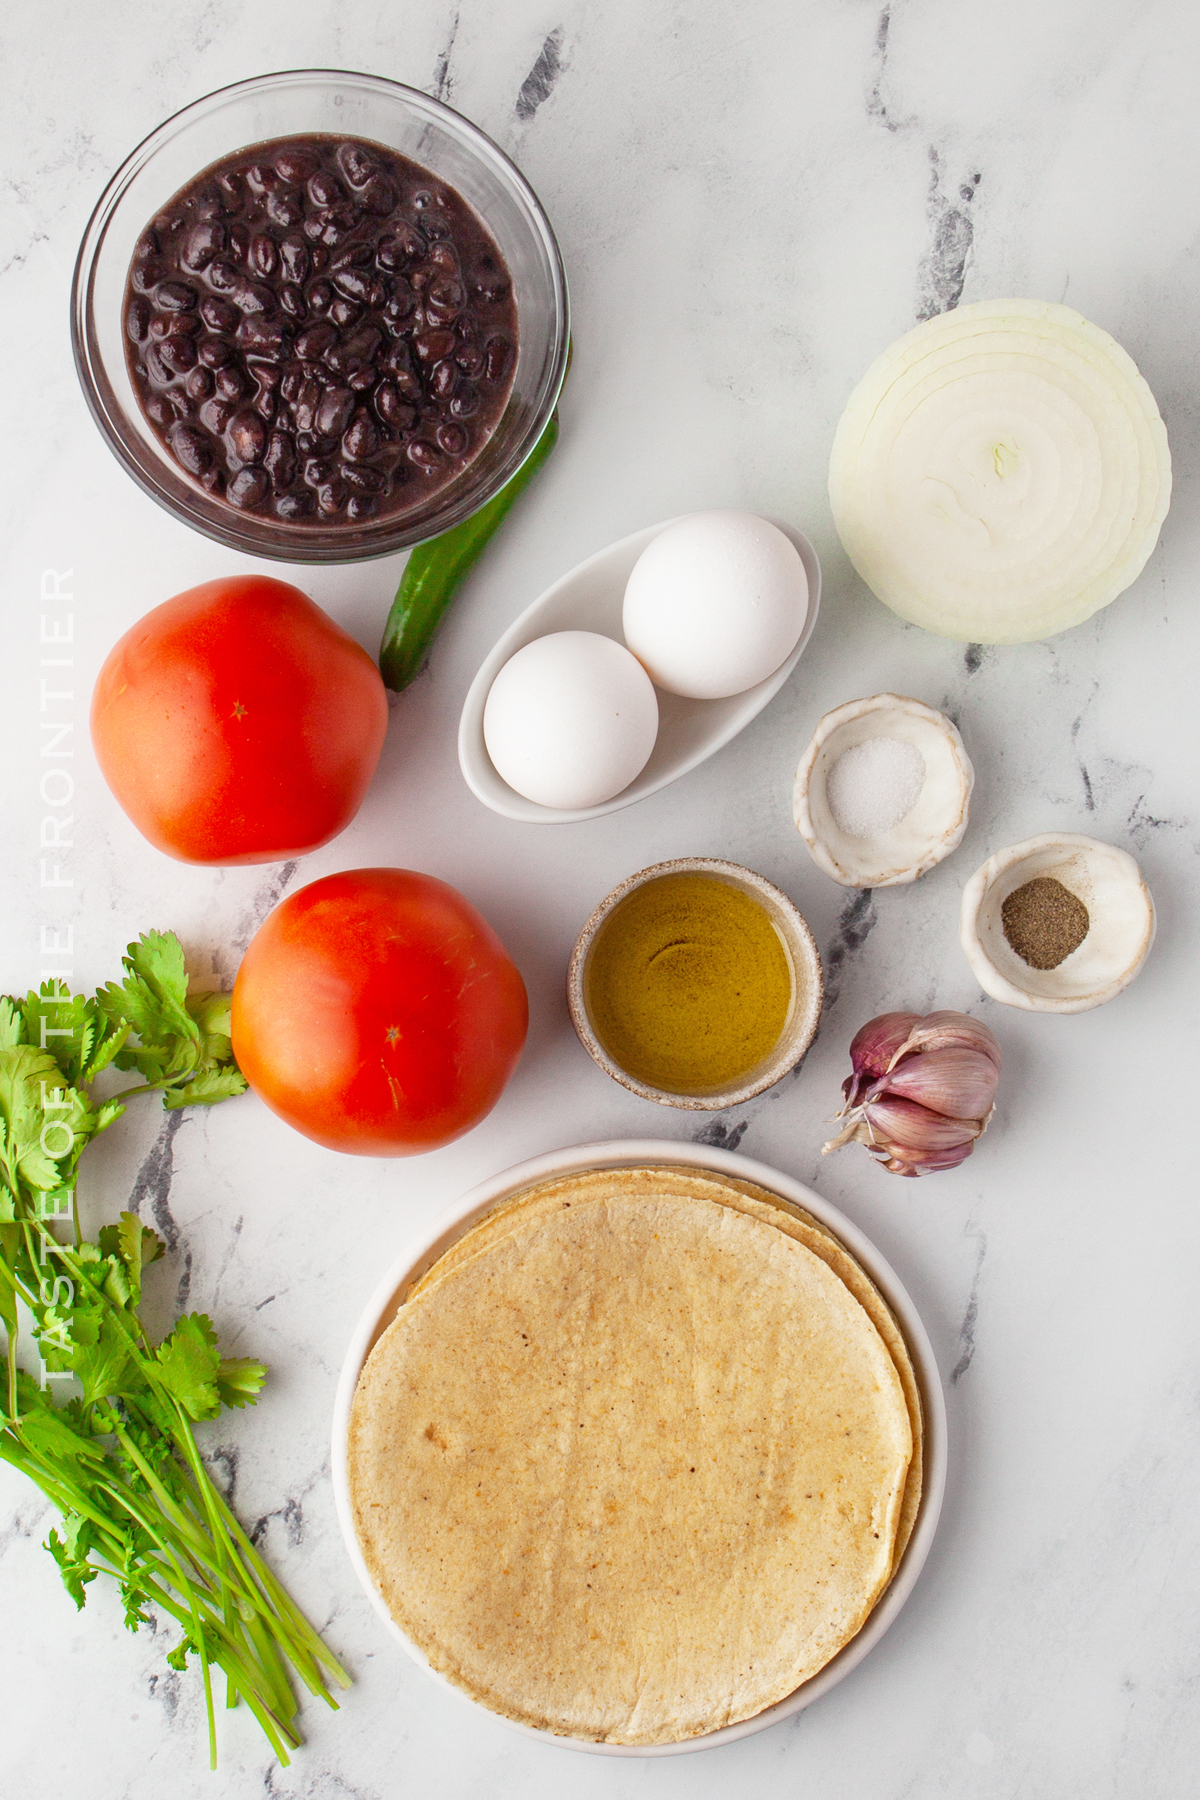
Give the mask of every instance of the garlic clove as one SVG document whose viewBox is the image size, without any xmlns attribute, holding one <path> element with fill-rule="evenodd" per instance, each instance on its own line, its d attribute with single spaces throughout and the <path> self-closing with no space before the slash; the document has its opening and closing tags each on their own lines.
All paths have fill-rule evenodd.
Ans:
<svg viewBox="0 0 1200 1800">
<path fill-rule="evenodd" d="M 880 1158 L 880 1165 L 888 1171 L 909 1177 L 913 1177 L 958 1167 L 974 1150 L 974 1140 L 968 1140 L 947 1150 L 924 1152 L 911 1148 L 886 1158 Z"/>
<path fill-rule="evenodd" d="M 886 1093 L 912 1101 L 949 1120 L 978 1122 L 991 1114 L 1000 1072 L 991 1057 L 975 1049 L 943 1047 L 907 1057 L 878 1082 L 879 1097 Z M 873 1104 L 876 1096 L 868 1092 L 867 1105 Z"/>
<path fill-rule="evenodd" d="M 967 1015 L 951 1011 L 940 1011 L 916 1020 L 914 1028 L 902 1043 L 894 1050 L 888 1069 L 894 1068 L 900 1058 L 912 1052 L 929 1052 L 946 1048 L 961 1048 L 976 1051 L 990 1058 L 998 1072 L 1002 1069 L 1003 1057 L 998 1041 L 987 1026 Z M 884 1015 L 884 1017 L 899 1017 L 904 1015 Z"/>
<path fill-rule="evenodd" d="M 985 1127 L 982 1120 L 944 1117 L 907 1098 L 885 1094 L 877 1099 L 865 1102 L 860 1110 L 872 1136 L 874 1146 L 898 1147 L 902 1152 L 909 1149 L 926 1152 L 948 1151 L 979 1136 Z"/>
<path fill-rule="evenodd" d="M 898 1051 L 921 1021 L 922 1015 L 908 1012 L 896 1012 L 882 1015 L 861 1028 L 852 1041 L 850 1051 L 853 1074 L 842 1084 L 845 1101 L 842 1114 L 855 1105 L 865 1087 L 888 1071 Z"/>
</svg>

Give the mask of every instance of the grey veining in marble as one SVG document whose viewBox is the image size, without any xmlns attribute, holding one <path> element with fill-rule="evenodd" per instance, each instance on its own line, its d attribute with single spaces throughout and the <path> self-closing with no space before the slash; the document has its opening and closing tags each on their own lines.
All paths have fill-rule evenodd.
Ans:
<svg viewBox="0 0 1200 1800">
<path fill-rule="evenodd" d="M 98 1582 L 78 1617 L 41 1546 L 54 1515 L 30 1487 L 0 1472 L 0 1791 L 6 1800 L 192 1800 L 203 1795 L 291 1800 L 607 1800 L 819 1796 L 821 1800 L 1182 1800 L 1200 1765 L 1197 1530 L 1200 1217 L 1189 1122 L 1195 1037 L 1198 734 L 1197 269 L 1200 258 L 1200 11 L 1191 0 L 605 0 L 362 0 L 179 1 L 168 9 L 52 0 L 6 16 L 0 312 L 3 351 L 0 990 L 25 987 L 69 926 L 77 986 L 108 979 L 131 936 L 153 924 L 178 930 L 198 974 L 230 983 L 245 943 L 280 896 L 326 871 L 382 861 L 424 868 L 460 886 L 508 942 L 531 990 L 530 1044 L 509 1091 L 484 1125 L 442 1153 L 399 1163 L 340 1158 L 300 1139 L 250 1099 L 171 1118 L 135 1109 L 89 1153 L 86 1206 L 93 1225 L 129 1203 L 168 1240 L 154 1304 L 207 1309 L 230 1347 L 272 1366 L 261 1404 L 206 1431 L 208 1463 L 262 1548 L 356 1675 L 341 1714 L 305 1708 L 306 1748 L 282 1771 L 243 1712 L 221 1717 L 221 1770 L 207 1773 L 198 1681 L 166 1669 L 172 1630 L 125 1634 L 116 1598 Z M 894 1630 L 838 1690 L 788 1725 L 700 1757 L 606 1762 L 528 1740 L 429 1681 L 384 1634 L 344 1558 L 330 1500 L 327 1424 L 343 1348 L 380 1269 L 422 1223 L 491 1171 L 562 1143 L 653 1133 L 741 1149 L 814 1184 L 880 1244 L 924 1314 L 945 1379 L 953 1439 L 944 1522 L 922 1579 Z M 134 834 L 98 778 L 84 730 L 91 681 L 113 640 L 158 600 L 247 562 L 182 530 L 133 487 L 102 444 L 79 398 L 66 337 L 70 269 L 88 213 L 113 168 L 166 114 L 215 87 L 273 67 L 366 68 L 426 88 L 474 118 L 520 162 L 555 219 L 573 285 L 575 357 L 557 453 L 461 597 L 425 673 L 395 709 L 377 781 L 348 833 L 301 864 L 207 872 L 169 863 Z M 1176 495 L 1159 547 L 1135 587 L 1090 622 L 1047 643 L 1000 650 L 947 643 L 898 622 L 855 579 L 831 529 L 824 474 L 837 415 L 868 362 L 919 317 L 1005 293 L 1068 301 L 1116 335 L 1142 368 L 1168 421 Z M 470 676 L 506 624 L 552 580 L 597 548 L 656 519 L 719 504 L 791 517 L 817 543 L 827 578 L 820 628 L 790 684 L 740 738 L 682 782 L 634 808 L 579 827 L 524 827 L 487 813 L 460 780 L 454 731 Z M 742 1109 L 701 1122 L 645 1104 L 603 1078 L 573 1038 L 562 991 L 571 941 L 598 897 L 638 866 L 685 853 L 734 857 L 784 886 L 812 923 L 829 973 L 829 1009 L 802 1070 Z M 981 997 L 956 942 L 960 889 L 986 855 L 1021 836 L 1058 827 L 1108 838 L 1139 857 L 1159 908 L 1159 938 L 1140 980 L 1108 1007 L 1072 1019 L 1020 1015 Z M 979 775 L 965 844 L 912 889 L 846 893 L 816 871 L 790 821 L 790 777 L 820 713 L 885 687 L 919 696 L 956 719 Z M 882 1175 L 858 1149 L 820 1159 L 853 1031 L 876 1011 L 968 1006 L 997 1030 L 1007 1059 L 997 1120 L 962 1169 L 913 1184 Z M 373 652 L 401 560 L 300 574 L 300 582 Z M 42 722 L 74 725 L 70 815 L 40 800 Z M 72 613 L 72 669 L 42 669 L 37 620 Z M 40 836 L 49 811 L 63 847 L 42 886 Z"/>
</svg>

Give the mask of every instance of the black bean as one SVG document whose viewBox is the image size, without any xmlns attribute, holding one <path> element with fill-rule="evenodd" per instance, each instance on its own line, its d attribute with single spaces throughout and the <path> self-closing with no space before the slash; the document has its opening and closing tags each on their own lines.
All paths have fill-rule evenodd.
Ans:
<svg viewBox="0 0 1200 1800">
<path fill-rule="evenodd" d="M 135 258 L 145 258 L 157 255 L 160 251 L 161 247 L 158 231 L 154 227 L 150 227 L 139 238 L 135 247 Z"/>
<path fill-rule="evenodd" d="M 281 383 L 281 394 L 283 399 L 289 403 L 293 402 L 298 397 L 305 379 L 305 372 L 299 363 L 292 363 L 282 372 Z"/>
<path fill-rule="evenodd" d="M 160 387 L 169 385 L 173 378 L 173 372 L 162 357 L 161 345 L 152 344 L 146 349 L 145 360 L 147 372 L 151 380 Z"/>
<path fill-rule="evenodd" d="M 149 258 L 135 264 L 131 276 L 132 285 L 138 293 L 146 294 L 151 292 L 164 277 L 166 272 L 164 265 L 156 259 Z"/>
<path fill-rule="evenodd" d="M 366 462 L 378 452 L 380 445 L 378 430 L 365 410 L 359 409 L 342 438 L 342 450 L 345 457 L 352 462 Z"/>
<path fill-rule="evenodd" d="M 264 458 L 264 464 L 270 474 L 275 491 L 279 492 L 291 486 L 296 477 L 297 467 L 296 452 L 290 436 L 284 431 L 276 430 L 270 436 Z"/>
<path fill-rule="evenodd" d="M 307 279 L 311 266 L 311 258 L 308 246 L 298 233 L 292 232 L 282 239 L 279 247 L 281 260 L 284 272 L 289 282 L 302 283 Z"/>
<path fill-rule="evenodd" d="M 126 315 L 126 331 L 132 342 L 139 343 L 144 341 L 150 328 L 151 310 L 148 302 L 143 296 L 130 301 Z"/>
<path fill-rule="evenodd" d="M 430 284 L 425 294 L 425 303 L 427 314 L 435 324 L 448 324 L 460 314 L 466 300 L 465 290 L 458 281 L 446 278 Z"/>
<path fill-rule="evenodd" d="M 355 142 L 348 142 L 339 146 L 337 153 L 337 160 L 346 178 L 353 187 L 364 186 L 378 170 L 378 162 L 362 144 Z"/>
<path fill-rule="evenodd" d="M 251 233 L 248 225 L 241 220 L 237 220 L 229 227 L 229 245 L 231 257 L 244 264 L 248 258 Z"/>
<path fill-rule="evenodd" d="M 463 426 L 453 423 L 443 423 L 437 429 L 436 436 L 438 444 L 448 456 L 459 457 L 463 455 L 468 445 L 468 434 Z"/>
<path fill-rule="evenodd" d="M 282 184 L 282 178 L 273 166 L 261 164 L 255 164 L 246 168 L 244 172 L 246 183 L 252 193 L 261 197 Z"/>
<path fill-rule="evenodd" d="M 249 264 L 254 274 L 263 280 L 269 280 L 275 273 L 279 265 L 279 250 L 274 240 L 267 232 L 259 232 L 252 238 L 249 249 Z"/>
<path fill-rule="evenodd" d="M 239 321 L 239 316 L 235 308 L 227 302 L 210 295 L 202 301 L 200 307 L 201 317 L 213 332 L 234 332 Z"/>
<path fill-rule="evenodd" d="M 484 355 L 475 345 L 464 345 L 455 353 L 455 361 L 464 374 L 475 379 L 482 373 L 484 366 Z"/>
<path fill-rule="evenodd" d="M 209 369 L 219 369 L 225 367 L 232 359 L 234 355 L 233 347 L 220 338 L 204 338 L 200 344 L 198 351 L 199 360 Z"/>
<path fill-rule="evenodd" d="M 241 175 L 235 171 L 227 171 L 215 177 L 215 185 L 220 192 L 228 210 L 234 212 L 240 209 L 243 199 L 243 187 Z"/>
<path fill-rule="evenodd" d="M 378 469 L 348 463 L 342 467 L 341 477 L 347 487 L 358 493 L 377 494 L 383 493 L 388 485 L 386 475 Z"/>
<path fill-rule="evenodd" d="M 347 376 L 370 365 L 377 354 L 383 342 L 382 334 L 377 328 L 368 324 L 359 329 L 332 348 L 326 345 L 324 351 L 326 365 L 337 374 Z"/>
<path fill-rule="evenodd" d="M 232 291 L 230 296 L 234 304 L 245 314 L 261 315 L 269 317 L 277 311 L 277 298 L 273 289 L 266 283 L 240 279 Z"/>
<path fill-rule="evenodd" d="M 165 364 L 174 374 L 185 374 L 196 365 L 196 348 L 190 337 L 173 335 L 166 338 L 158 348 L 158 353 Z"/>
<path fill-rule="evenodd" d="M 354 394 L 347 388 L 334 387 L 326 391 L 317 410 L 315 421 L 316 430 L 323 435 L 331 437 L 341 435 L 349 424 L 354 412 Z"/>
<path fill-rule="evenodd" d="M 237 332 L 237 339 L 246 354 L 271 362 L 286 362 L 289 351 L 288 337 L 280 321 L 265 318 L 260 315 L 250 315 L 244 318 Z"/>
<path fill-rule="evenodd" d="M 238 507 L 246 509 L 258 506 L 267 496 L 269 489 L 268 477 L 262 469 L 243 468 L 230 481 L 226 490 L 226 497 Z"/>
<path fill-rule="evenodd" d="M 511 362 L 512 347 L 508 340 L 502 336 L 496 335 L 489 340 L 485 350 L 484 379 L 492 383 L 496 383 L 503 379 L 508 372 Z"/>
<path fill-rule="evenodd" d="M 450 227 L 446 220 L 435 213 L 429 213 L 422 221 L 422 229 L 431 241 L 446 240 L 450 234 Z M 439 207 L 445 203 L 440 196 L 437 202 Z"/>
<path fill-rule="evenodd" d="M 390 283 L 390 294 L 383 309 L 386 318 L 405 319 L 411 314 L 415 305 L 415 298 L 410 285 L 402 276 L 395 276 Z"/>
<path fill-rule="evenodd" d="M 370 279 L 363 271 L 351 268 L 338 270 L 333 276 L 333 284 L 341 295 L 353 301 L 364 302 L 371 284 Z"/>
<path fill-rule="evenodd" d="M 430 363 L 438 362 L 452 354 L 456 347 L 456 343 L 452 333 L 438 328 L 418 333 L 414 340 L 414 346 L 418 356 L 423 362 Z"/>
<path fill-rule="evenodd" d="M 452 276 L 457 276 L 459 269 L 458 259 L 450 243 L 440 242 L 432 245 L 428 253 L 428 263 L 436 269 Z"/>
<path fill-rule="evenodd" d="M 347 514 L 349 519 L 355 522 L 359 522 L 367 519 L 377 513 L 379 504 L 378 499 L 372 496 L 353 495 L 347 505 Z"/>
<path fill-rule="evenodd" d="M 369 211 L 379 217 L 385 217 L 393 211 L 397 202 L 397 194 L 394 185 L 381 175 L 371 180 L 361 192 L 360 197 Z"/>
<path fill-rule="evenodd" d="M 292 405 L 293 416 L 299 433 L 312 433 L 320 403 L 322 391 L 319 384 L 313 379 L 306 379 Z"/>
<path fill-rule="evenodd" d="M 227 432 L 227 438 L 234 455 L 242 464 L 252 464 L 261 461 L 266 447 L 266 431 L 262 420 L 252 411 L 243 408 L 230 422 Z"/>
<path fill-rule="evenodd" d="M 438 471 L 442 464 L 442 456 L 436 445 L 421 439 L 415 439 L 407 446 L 407 455 L 410 461 L 425 474 L 432 474 Z"/>
<path fill-rule="evenodd" d="M 468 383 L 462 382 L 450 402 L 450 412 L 456 418 L 461 419 L 471 417 L 479 407 L 480 399 L 478 391 Z"/>
<path fill-rule="evenodd" d="M 342 508 L 346 495 L 340 484 L 331 482 L 322 485 L 317 492 L 318 511 L 327 516 L 336 515 Z"/>
<path fill-rule="evenodd" d="M 392 383 L 384 381 L 375 389 L 374 404 L 377 413 L 383 423 L 396 430 L 408 430 L 415 424 L 417 415 L 414 407 L 403 402 Z"/>
<path fill-rule="evenodd" d="M 304 361 L 317 361 L 337 340 L 337 332 L 333 325 L 326 321 L 320 321 L 308 327 L 298 335 L 295 346 L 297 355 Z"/>
<path fill-rule="evenodd" d="M 372 262 L 373 246 L 369 241 L 358 240 L 347 245 L 332 257 L 330 266 L 333 271 L 348 268 L 364 268 Z"/>
<path fill-rule="evenodd" d="M 362 307 L 350 299 L 338 298 L 332 304 L 329 309 L 329 317 L 341 327 L 345 328 L 357 322 L 362 316 Z"/>
<path fill-rule="evenodd" d="M 308 310 L 302 290 L 298 285 L 286 282 L 280 285 L 279 294 L 280 303 L 285 313 L 298 322 L 306 319 Z"/>
<path fill-rule="evenodd" d="M 318 487 L 329 478 L 331 471 L 331 465 L 326 459 L 312 457 L 306 460 L 303 470 L 303 480 L 310 487 Z"/>
<path fill-rule="evenodd" d="M 277 497 L 273 502 L 273 510 L 278 517 L 288 522 L 300 520 L 308 515 L 312 509 L 312 497 L 302 492 L 288 493 Z"/>
<path fill-rule="evenodd" d="M 238 286 L 242 278 L 233 264 L 224 258 L 216 258 L 207 266 L 206 277 L 211 287 L 222 293 L 228 293 Z"/>
<path fill-rule="evenodd" d="M 299 196 L 294 193 L 278 192 L 267 197 L 267 213 L 273 222 L 285 228 L 290 228 L 302 224 L 304 216 L 304 208 Z"/>
<path fill-rule="evenodd" d="M 438 399 L 448 399 L 455 389 L 459 378 L 457 369 L 451 360 L 443 360 L 435 365 L 431 373 L 430 382 L 431 391 Z"/>
<path fill-rule="evenodd" d="M 270 389 L 260 389 L 256 394 L 253 404 L 254 410 L 269 424 L 274 419 L 277 409 L 277 397 L 274 391 Z"/>
<path fill-rule="evenodd" d="M 313 205 L 321 209 L 328 209 L 345 199 L 345 190 L 335 176 L 327 170 L 318 169 L 309 179 L 307 185 L 307 193 Z"/>
<path fill-rule="evenodd" d="M 156 424 L 163 427 L 168 426 L 175 420 L 177 416 L 169 395 L 155 393 L 147 400 L 145 408 L 148 417 Z"/>
<path fill-rule="evenodd" d="M 322 279 L 313 283 L 308 290 L 307 297 L 310 310 L 314 313 L 321 314 L 326 313 L 334 299 L 334 290 L 330 282 Z"/>
<path fill-rule="evenodd" d="M 203 433 L 190 425 L 175 423 L 168 432 L 168 443 L 174 455 L 186 471 L 194 475 L 201 475 L 212 466 L 212 454 L 208 442 Z"/>
<path fill-rule="evenodd" d="M 348 385 L 357 393 L 362 393 L 371 389 L 377 380 L 378 372 L 374 365 L 369 365 L 356 371 L 348 377 Z"/>
<path fill-rule="evenodd" d="M 225 250 L 227 241 L 225 228 L 217 220 L 205 220 L 195 225 L 189 234 L 181 258 L 185 267 L 197 272 L 203 270 L 211 260 Z"/>
<path fill-rule="evenodd" d="M 200 417 L 205 426 L 217 436 L 224 432 L 235 411 L 234 403 L 217 398 L 206 401 L 200 408 Z"/>
<path fill-rule="evenodd" d="M 310 259 L 313 271 L 319 273 L 325 270 L 329 264 L 330 254 L 329 249 L 322 242 L 316 241 L 309 246 Z"/>
<path fill-rule="evenodd" d="M 156 303 L 162 309 L 174 312 L 185 312 L 196 308 L 198 297 L 195 290 L 183 283 L 172 281 L 164 281 L 159 284 L 156 295 Z"/>
<path fill-rule="evenodd" d="M 321 216 L 314 214 L 305 219 L 302 229 L 306 238 L 314 243 L 319 239 L 324 228 Z"/>
<path fill-rule="evenodd" d="M 196 402 L 209 398 L 213 391 L 213 373 L 201 364 L 192 369 L 185 384 L 188 396 Z"/>
<path fill-rule="evenodd" d="M 219 397 L 225 400 L 236 400 L 242 398 L 247 390 L 246 377 L 237 366 L 222 368 L 217 374 L 215 383 L 216 391 Z"/>
<path fill-rule="evenodd" d="M 275 170 L 290 186 L 299 186 L 309 179 L 319 166 L 317 159 L 311 152 L 301 148 L 289 147 L 279 152 L 274 159 Z"/>
</svg>

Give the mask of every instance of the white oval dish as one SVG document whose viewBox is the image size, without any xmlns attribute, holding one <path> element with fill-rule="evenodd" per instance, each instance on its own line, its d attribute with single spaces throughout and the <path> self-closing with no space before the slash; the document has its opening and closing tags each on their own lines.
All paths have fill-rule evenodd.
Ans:
<svg viewBox="0 0 1200 1800">
<path fill-rule="evenodd" d="M 951 853 L 960 843 L 967 826 L 974 771 L 957 728 L 944 714 L 909 696 L 883 693 L 846 703 L 823 716 L 798 767 L 793 794 L 794 820 L 817 866 L 842 885 L 857 888 L 885 887 L 913 882 Z M 844 753 L 874 738 L 889 738 L 913 745 L 925 760 L 925 780 L 914 806 L 890 830 L 873 837 L 854 837 L 841 830 L 834 816 L 825 790 L 828 776 Z"/>
<path fill-rule="evenodd" d="M 1069 1014 L 1093 1009 L 1121 992 L 1138 974 L 1153 942 L 1156 922 L 1153 901 L 1136 860 L 1122 849 L 1080 834 L 1041 834 L 999 851 L 980 867 L 963 891 L 960 936 L 970 966 L 986 993 L 1003 1003 L 1027 1010 Z M 1035 969 L 1016 953 L 1003 933 L 1002 906 L 1010 894 L 1039 876 L 1056 879 L 1087 906 L 1089 931 L 1077 948 L 1053 969 Z"/>
<path fill-rule="evenodd" d="M 474 793 L 493 811 L 523 822 L 556 823 L 583 821 L 619 810 L 651 795 L 695 768 L 736 736 L 782 688 L 801 657 L 814 629 L 819 609 L 822 570 L 815 551 L 803 533 L 779 520 L 771 520 L 793 543 L 801 556 L 809 586 L 807 617 L 800 638 L 786 661 L 770 677 L 743 693 L 723 699 L 692 700 L 658 690 L 659 728 L 656 745 L 640 775 L 620 794 L 596 806 L 573 810 L 549 808 L 520 796 L 501 778 L 488 755 L 483 733 L 483 715 L 488 693 L 499 670 L 516 652 L 543 635 L 566 630 L 589 630 L 623 643 L 622 616 L 625 585 L 641 553 L 663 530 L 681 521 L 673 517 L 609 545 L 558 580 L 527 608 L 501 637 L 479 669 L 468 692 L 459 724 L 458 753 L 463 776 Z"/>
<path fill-rule="evenodd" d="M 921 1392 L 925 1426 L 923 1491 L 917 1521 L 898 1570 L 861 1631 L 809 1682 L 753 1718 L 681 1742 L 646 1746 L 599 1743 L 556 1735 L 481 1709 L 510 1729 L 531 1738 L 590 1754 L 654 1758 L 706 1749 L 751 1735 L 800 1712 L 844 1679 L 884 1635 L 903 1607 L 926 1560 L 937 1526 L 946 1480 L 947 1439 L 944 1397 L 931 1345 L 913 1302 L 880 1252 L 848 1219 L 809 1188 L 762 1163 L 739 1154 L 673 1140 L 613 1140 L 554 1151 L 516 1165 L 473 1188 L 433 1225 L 420 1232 L 384 1275 L 357 1324 L 342 1367 L 332 1422 L 332 1479 L 336 1511 L 347 1551 L 362 1587 L 393 1638 L 444 1687 L 471 1706 L 480 1706 L 436 1671 L 393 1619 L 367 1571 L 355 1534 L 349 1496 L 347 1457 L 350 1410 L 357 1382 L 371 1348 L 395 1316 L 408 1289 L 454 1242 L 498 1202 L 534 1183 L 589 1169 L 661 1164 L 712 1170 L 756 1183 L 805 1208 L 843 1242 L 882 1293 L 905 1337 Z"/>
</svg>

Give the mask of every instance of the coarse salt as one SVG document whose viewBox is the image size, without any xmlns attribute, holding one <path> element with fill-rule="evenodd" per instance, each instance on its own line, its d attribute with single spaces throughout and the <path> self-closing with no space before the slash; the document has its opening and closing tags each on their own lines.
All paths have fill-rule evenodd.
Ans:
<svg viewBox="0 0 1200 1800">
<path fill-rule="evenodd" d="M 870 738 L 846 750 L 837 760 L 826 778 L 826 795 L 835 823 L 844 834 L 857 838 L 873 838 L 887 833 L 904 819 L 916 803 L 925 781 L 926 767 L 920 751 L 911 743 L 884 736 Z"/>
</svg>

